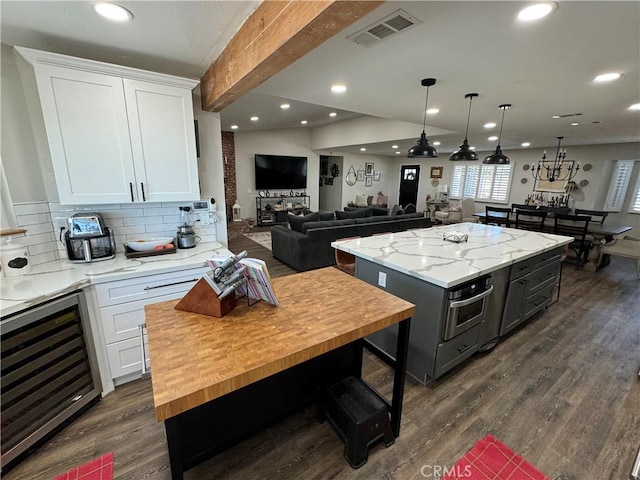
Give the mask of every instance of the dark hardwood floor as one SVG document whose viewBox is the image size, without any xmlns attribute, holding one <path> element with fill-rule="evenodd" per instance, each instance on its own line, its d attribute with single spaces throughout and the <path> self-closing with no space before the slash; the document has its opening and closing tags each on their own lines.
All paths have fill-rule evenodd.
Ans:
<svg viewBox="0 0 640 480">
<path fill-rule="evenodd" d="M 438 467 L 450 466 L 480 438 L 489 432 L 556 480 L 626 480 L 640 442 L 640 285 L 633 260 L 615 257 L 607 268 L 596 274 L 576 270 L 570 265 L 565 265 L 561 300 L 487 353 L 473 356 L 467 363 L 425 388 L 409 377 L 406 388 L 401 435 L 389 449 L 379 444 L 372 448 L 367 464 L 353 471 L 343 457 L 343 444 L 327 423 L 318 424 L 311 408 L 298 413 L 185 473 L 185 479 L 421 479 Z M 106 452 L 114 451 L 116 479 L 170 479 L 163 425 L 155 421 L 150 380 L 138 380 L 117 388 L 5 476 L 6 480 L 47 480 Z M 273 277 L 295 272 L 273 258 L 269 250 L 242 236 L 232 239 L 228 248 L 235 252 L 247 249 L 250 255 L 266 260 Z M 390 394 L 392 370 L 367 353 L 364 362 L 365 377 L 383 393 Z"/>
</svg>

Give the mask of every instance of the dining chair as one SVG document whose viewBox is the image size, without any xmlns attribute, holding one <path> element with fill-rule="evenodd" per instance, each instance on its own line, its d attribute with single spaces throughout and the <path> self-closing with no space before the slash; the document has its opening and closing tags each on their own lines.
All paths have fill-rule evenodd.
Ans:
<svg viewBox="0 0 640 480">
<path fill-rule="evenodd" d="M 591 245 L 587 238 L 588 228 L 591 218 L 590 216 L 565 214 L 557 213 L 554 217 L 554 233 L 559 235 L 570 236 L 575 239 L 568 245 L 569 250 L 575 251 L 576 257 L 576 269 L 579 269 L 587 259 L 589 251 Z"/>
<path fill-rule="evenodd" d="M 494 207 L 486 206 L 485 209 L 486 214 L 485 219 L 485 224 L 501 226 L 510 227 L 510 219 L 509 217 L 512 209 L 508 208 Z"/>
<path fill-rule="evenodd" d="M 520 229 L 539 232 L 542 232 L 544 228 L 547 215 L 547 211 L 539 211 L 527 209 L 516 209 L 515 214 L 516 214 L 515 225 L 515 229 Z"/>
<path fill-rule="evenodd" d="M 522 210 L 536 210 L 537 207 L 534 205 L 520 204 L 512 203 L 511 206 L 511 212 L 514 213 L 519 209 Z"/>
<path fill-rule="evenodd" d="M 586 210 L 582 209 L 575 209 L 575 215 L 581 215 L 590 216 L 592 222 L 596 223 L 603 224 L 609 212 L 605 211 Z"/>
</svg>

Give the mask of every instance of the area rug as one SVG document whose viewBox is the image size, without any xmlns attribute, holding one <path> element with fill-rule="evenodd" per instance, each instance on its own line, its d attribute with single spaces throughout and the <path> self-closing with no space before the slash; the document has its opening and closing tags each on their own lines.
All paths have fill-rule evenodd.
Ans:
<svg viewBox="0 0 640 480">
<path fill-rule="evenodd" d="M 244 236 L 270 250 L 272 249 L 271 242 L 271 231 L 263 231 L 265 232 L 245 233 Z"/>
<path fill-rule="evenodd" d="M 113 474 L 113 453 L 110 452 L 85 464 L 70 470 L 64 474 L 56 477 L 52 480 L 112 480 Z"/>
<path fill-rule="evenodd" d="M 446 474 L 443 480 L 551 480 L 522 457 L 491 435 L 487 435 L 475 444 Z"/>
</svg>

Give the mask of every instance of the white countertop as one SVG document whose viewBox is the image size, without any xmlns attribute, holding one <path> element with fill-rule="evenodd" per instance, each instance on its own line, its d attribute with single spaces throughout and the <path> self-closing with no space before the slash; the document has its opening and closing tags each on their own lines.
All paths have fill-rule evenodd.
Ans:
<svg viewBox="0 0 640 480">
<path fill-rule="evenodd" d="M 43 302 L 72 291 L 94 284 L 148 275 L 165 273 L 206 266 L 206 260 L 216 254 L 230 255 L 232 253 L 217 241 L 207 243 L 200 243 L 192 249 L 179 249 L 174 253 L 163 255 L 129 259 L 120 251 L 114 259 L 91 263 L 72 263 L 65 259 L 34 266 L 30 273 L 19 276 L 2 278 L 0 285 L 0 315 L 4 316 Z"/>
<path fill-rule="evenodd" d="M 460 223 L 374 236 L 331 242 L 333 247 L 367 260 L 445 288 L 449 288 L 464 282 L 569 243 L 574 239 L 569 237 L 491 226 L 477 223 Z M 455 243 L 444 240 L 443 235 L 449 232 L 458 232 L 468 235 L 468 241 L 460 243 Z"/>
</svg>

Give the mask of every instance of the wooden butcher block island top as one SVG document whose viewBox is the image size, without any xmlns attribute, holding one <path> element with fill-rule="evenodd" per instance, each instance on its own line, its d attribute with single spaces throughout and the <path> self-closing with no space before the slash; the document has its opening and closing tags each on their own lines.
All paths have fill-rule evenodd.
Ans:
<svg viewBox="0 0 640 480">
<path fill-rule="evenodd" d="M 414 305 L 331 267 L 273 279 L 273 285 L 280 304 L 276 307 L 261 301 L 249 307 L 244 298 L 238 300 L 238 306 L 222 319 L 173 309 L 178 300 L 145 306 L 155 408 L 158 421 L 162 421 L 272 375 L 354 341 L 412 316 L 416 310 Z"/>
</svg>

